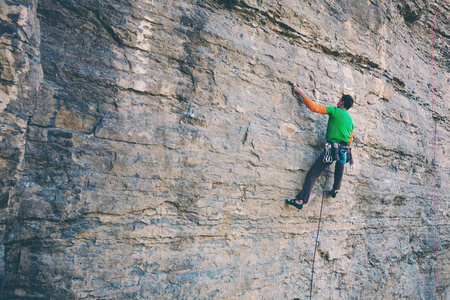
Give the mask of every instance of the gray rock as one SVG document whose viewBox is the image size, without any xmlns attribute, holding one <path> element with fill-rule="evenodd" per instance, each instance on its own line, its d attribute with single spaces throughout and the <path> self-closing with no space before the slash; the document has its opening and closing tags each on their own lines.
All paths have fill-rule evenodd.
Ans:
<svg viewBox="0 0 450 300">
<path fill-rule="evenodd" d="M 313 299 L 438 299 L 434 217 L 436 212 L 441 294 L 449 298 L 449 164 L 445 157 L 449 150 L 449 52 L 449 3 L 444 2 L 434 28 L 433 97 L 431 91 L 431 22 L 439 4 L 426 5 L 420 1 L 299 1 L 211 0 L 205 1 L 23 0 L 0 2 L 0 176 L 0 277 L 3 299 L 308 299 L 312 260 L 323 186 L 330 188 L 332 175 L 325 184 L 325 174 L 317 183 L 310 202 L 301 212 L 285 205 L 283 199 L 296 195 L 310 166 L 322 150 L 327 119 L 308 110 L 291 93 L 291 84 L 298 81 L 316 103 L 333 107 L 344 92 L 353 95 L 357 102 L 350 112 L 356 125 L 353 151 L 356 161 L 354 170 L 347 168 L 338 198 L 325 198 L 316 263 Z M 433 151 L 433 109 L 436 126 L 436 158 Z M 436 177 L 436 210 L 433 203 Z"/>
</svg>

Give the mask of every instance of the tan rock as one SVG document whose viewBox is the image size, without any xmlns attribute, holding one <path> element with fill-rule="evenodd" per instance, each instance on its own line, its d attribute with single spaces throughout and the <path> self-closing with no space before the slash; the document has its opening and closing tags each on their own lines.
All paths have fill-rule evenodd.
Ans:
<svg viewBox="0 0 450 300">
<path fill-rule="evenodd" d="M 436 174 L 436 212 L 441 291 L 444 298 L 449 296 L 449 168 L 448 79 L 448 5 L 445 1 L 435 23 L 434 106 L 430 94 L 430 67 L 431 22 L 438 6 L 414 1 L 263 1 L 251 0 L 229 1 L 91 1 L 29 0 L 0 2 L 0 78 L 0 277 L 1 295 L 7 298 L 96 299 L 308 299 L 312 262 L 323 190 L 332 188 L 333 166 L 317 182 L 310 201 L 301 211 L 284 204 L 284 199 L 294 197 L 300 190 L 307 171 L 322 151 L 328 117 L 312 113 L 292 95 L 291 83 L 300 83 L 314 103 L 333 107 L 344 92 L 353 95 L 356 102 L 350 113 L 356 125 L 353 148 L 355 168 L 346 167 L 343 184 L 337 198 L 325 197 L 315 267 L 312 299 L 437 299 L 434 205 L 434 183 Z M 435 109 L 436 133 L 436 163 L 434 157 L 432 105 Z"/>
<path fill-rule="evenodd" d="M 298 128 L 294 125 L 296 124 L 288 123 L 284 123 L 280 125 L 280 134 L 288 137 L 292 137 L 298 132 Z"/>
</svg>

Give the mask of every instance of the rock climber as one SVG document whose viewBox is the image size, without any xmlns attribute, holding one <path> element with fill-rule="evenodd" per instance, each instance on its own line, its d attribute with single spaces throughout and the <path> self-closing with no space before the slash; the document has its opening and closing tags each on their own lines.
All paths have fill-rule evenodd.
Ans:
<svg viewBox="0 0 450 300">
<path fill-rule="evenodd" d="M 340 188 L 344 170 L 344 166 L 346 162 L 352 163 L 351 152 L 350 148 L 353 138 L 354 125 L 351 117 L 347 111 L 352 107 L 354 100 L 350 95 L 343 95 L 337 104 L 337 107 L 326 107 L 315 104 L 306 94 L 298 84 L 293 84 L 293 91 L 300 96 L 307 107 L 313 112 L 329 115 L 326 134 L 326 144 L 324 153 L 318 158 L 308 172 L 301 192 L 297 194 L 296 199 L 286 199 L 285 202 L 301 210 L 304 204 L 308 203 L 310 195 L 316 181 L 321 173 L 331 164 L 336 161 L 334 177 L 334 183 L 333 188 L 329 193 L 334 199 Z"/>
</svg>

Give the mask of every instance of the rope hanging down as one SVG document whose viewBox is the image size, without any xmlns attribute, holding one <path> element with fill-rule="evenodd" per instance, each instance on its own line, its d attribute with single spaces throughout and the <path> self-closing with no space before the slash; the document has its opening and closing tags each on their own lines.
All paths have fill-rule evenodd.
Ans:
<svg viewBox="0 0 450 300">
<path fill-rule="evenodd" d="M 329 169 L 329 165 L 326 170 L 326 177 L 323 191 L 321 205 L 317 233 L 315 247 L 313 257 L 312 270 L 311 274 L 310 293 L 310 299 L 312 299 L 313 277 L 314 275 L 314 269 L 316 252 L 317 252 L 318 241 L 320 229 L 321 220 L 323 205 L 326 187 L 326 186 L 328 179 Z"/>
<path fill-rule="evenodd" d="M 437 229 L 436 210 L 436 151 L 436 127 L 435 118 L 434 101 L 433 78 L 434 52 L 433 54 L 434 48 L 434 28 L 435 20 L 445 0 L 442 1 L 432 21 L 431 34 L 432 34 L 431 49 L 431 91 L 432 109 L 433 131 L 433 157 L 434 179 L 434 192 L 433 196 L 434 210 L 435 236 L 436 257 L 437 277 L 437 284 L 439 300 L 441 299 L 440 289 L 439 274 L 438 251 Z"/>
</svg>

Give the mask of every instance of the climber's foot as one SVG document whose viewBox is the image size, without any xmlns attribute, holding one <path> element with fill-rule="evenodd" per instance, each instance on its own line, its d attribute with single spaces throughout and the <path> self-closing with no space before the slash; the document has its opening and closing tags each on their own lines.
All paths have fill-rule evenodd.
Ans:
<svg viewBox="0 0 450 300">
<path fill-rule="evenodd" d="M 330 191 L 330 194 L 332 198 L 336 198 L 338 191 L 339 190 L 334 190 L 334 189 Z"/>
<path fill-rule="evenodd" d="M 294 199 L 285 199 L 285 203 L 293 206 L 297 208 L 297 209 L 301 209 L 303 208 L 303 204 L 304 204 L 302 200 Z"/>
</svg>

